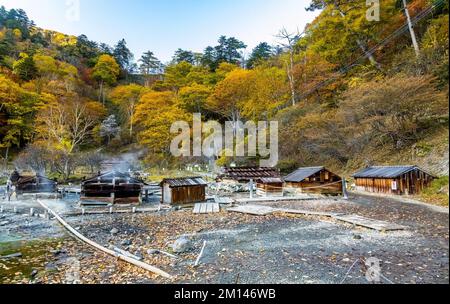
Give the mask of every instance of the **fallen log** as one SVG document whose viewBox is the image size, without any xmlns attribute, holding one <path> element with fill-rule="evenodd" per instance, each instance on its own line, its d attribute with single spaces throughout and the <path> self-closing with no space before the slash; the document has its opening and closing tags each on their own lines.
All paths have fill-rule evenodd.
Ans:
<svg viewBox="0 0 450 304">
<path fill-rule="evenodd" d="M 173 276 L 167 273 L 162 270 L 150 265 L 116 252 L 108 249 L 98 244 L 82 235 L 61 218 L 58 214 L 51 209 L 38 199 L 38 203 L 51 214 L 70 232 L 76 237 L 82 241 L 93 247 L 110 255 L 118 258 L 122 260 L 151 272 L 168 279 L 173 279 Z"/>
</svg>

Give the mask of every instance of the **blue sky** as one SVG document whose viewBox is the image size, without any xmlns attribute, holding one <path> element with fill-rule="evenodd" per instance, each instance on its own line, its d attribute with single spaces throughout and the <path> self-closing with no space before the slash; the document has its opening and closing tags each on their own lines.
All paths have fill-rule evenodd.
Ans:
<svg viewBox="0 0 450 304">
<path fill-rule="evenodd" d="M 312 21 L 317 14 L 306 12 L 304 8 L 308 6 L 309 0 L 0 0 L 0 4 L 8 8 L 23 8 L 32 20 L 40 27 L 74 35 L 86 34 L 91 40 L 108 43 L 113 46 L 120 38 L 125 38 L 130 48 L 138 59 L 144 51 L 151 50 L 163 61 L 170 60 L 175 50 L 181 48 L 201 52 L 207 45 L 215 45 L 219 35 L 233 36 L 245 42 L 248 46 L 247 53 L 260 42 L 266 41 L 275 45 L 276 41 L 275 35 L 282 27 L 286 27 L 289 31 L 303 30 L 306 24 Z M 67 17 L 71 12 L 69 4 L 77 1 L 80 3 L 79 21 Z"/>
</svg>

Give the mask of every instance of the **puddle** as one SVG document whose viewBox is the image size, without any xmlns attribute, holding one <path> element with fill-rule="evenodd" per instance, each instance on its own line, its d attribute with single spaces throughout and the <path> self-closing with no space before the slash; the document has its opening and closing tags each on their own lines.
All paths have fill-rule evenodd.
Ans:
<svg viewBox="0 0 450 304">
<path fill-rule="evenodd" d="M 50 239 L 42 241 L 28 241 L 24 240 L 18 241 L 3 241 L 3 235 L 0 244 L 0 256 L 5 256 L 18 253 L 23 255 L 20 257 L 8 259 L 0 259 L 0 284 L 21 283 L 29 283 L 32 279 L 36 279 L 46 272 L 46 268 L 47 262 L 53 257 L 51 251 L 58 247 L 62 241 L 62 239 Z M 33 271 L 34 271 L 36 276 L 32 277 Z"/>
</svg>

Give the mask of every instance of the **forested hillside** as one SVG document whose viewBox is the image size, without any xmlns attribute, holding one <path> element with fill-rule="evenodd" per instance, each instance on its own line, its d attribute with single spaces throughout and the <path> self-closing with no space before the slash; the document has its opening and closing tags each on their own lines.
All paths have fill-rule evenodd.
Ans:
<svg viewBox="0 0 450 304">
<path fill-rule="evenodd" d="M 402 0 L 382 0 L 381 22 L 369 22 L 366 17 L 367 7 L 364 0 L 313 0 L 308 10 L 322 10 L 320 16 L 301 33 L 280 30 L 277 46 L 262 41 L 248 56 L 244 56 L 245 43 L 233 37 L 220 37 L 216 45 L 207 47 L 202 54 L 179 49 L 170 63 L 161 63 L 150 50 L 140 58 L 135 58 L 123 39 L 113 47 L 89 40 L 86 36 L 73 37 L 39 28 L 29 19 L 24 11 L 0 9 L 0 148 L 4 169 L 9 165 L 58 175 L 65 180 L 80 167 L 96 168 L 104 155 L 143 150 L 142 159 L 149 167 L 164 164 L 176 167 L 182 160 L 172 158 L 168 152 L 172 136 L 169 131 L 172 122 L 180 120 L 192 121 L 192 113 L 202 113 L 205 120 L 278 120 L 280 124 L 280 169 L 287 170 L 304 165 L 326 165 L 337 172 L 346 173 L 369 164 L 395 164 L 416 163 L 438 174 L 448 174 L 448 22 L 448 0 L 413 0 L 407 2 L 419 48 L 413 48 Z M 218 159 L 220 165 L 235 161 L 250 165 L 255 159 Z"/>
</svg>

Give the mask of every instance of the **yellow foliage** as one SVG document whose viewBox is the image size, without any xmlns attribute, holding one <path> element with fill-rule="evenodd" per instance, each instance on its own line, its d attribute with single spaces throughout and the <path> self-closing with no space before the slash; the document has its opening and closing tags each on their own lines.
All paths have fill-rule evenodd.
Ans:
<svg viewBox="0 0 450 304">
<path fill-rule="evenodd" d="M 134 119 L 139 128 L 138 139 L 141 144 L 149 148 L 154 153 L 168 153 L 169 151 L 171 141 L 175 135 L 170 134 L 170 129 L 173 123 L 179 121 L 188 121 L 189 117 L 186 112 L 180 109 L 176 99 L 176 95 L 171 92 L 149 92 L 142 96 L 137 106 Z"/>
</svg>

